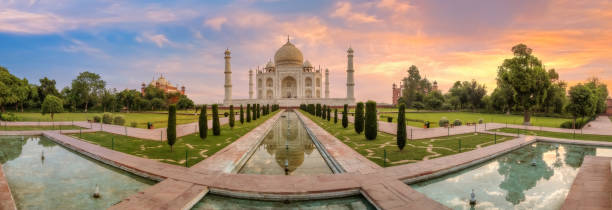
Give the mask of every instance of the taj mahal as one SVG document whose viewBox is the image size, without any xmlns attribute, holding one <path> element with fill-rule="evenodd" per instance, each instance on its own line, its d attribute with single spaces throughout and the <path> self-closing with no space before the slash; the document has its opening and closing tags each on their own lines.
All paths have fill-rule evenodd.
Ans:
<svg viewBox="0 0 612 210">
<path fill-rule="evenodd" d="M 258 104 L 278 104 L 285 107 L 295 107 L 301 104 L 315 104 L 317 103 L 338 106 L 346 104 L 352 105 L 355 103 L 354 92 L 354 86 L 353 49 L 349 47 L 347 51 L 347 67 L 346 98 L 330 98 L 329 93 L 329 69 L 315 68 L 308 60 L 304 61 L 303 53 L 287 38 L 287 42 L 277 50 L 274 56 L 274 61 L 269 60 L 263 69 L 249 70 L 249 99 L 232 99 L 231 62 L 231 58 L 229 48 L 225 52 L 225 89 L 224 106 L 235 105 Z M 253 83 L 254 78 L 256 84 Z"/>
</svg>

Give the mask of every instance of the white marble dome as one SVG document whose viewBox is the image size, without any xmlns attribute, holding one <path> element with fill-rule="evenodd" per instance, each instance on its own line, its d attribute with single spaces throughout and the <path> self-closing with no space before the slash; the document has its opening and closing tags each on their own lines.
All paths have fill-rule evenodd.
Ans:
<svg viewBox="0 0 612 210">
<path fill-rule="evenodd" d="M 301 51 L 294 45 L 288 40 L 286 44 L 285 44 L 276 51 L 274 58 L 274 62 L 277 66 L 288 65 L 294 65 L 301 66 L 303 63 L 303 55 Z"/>
</svg>

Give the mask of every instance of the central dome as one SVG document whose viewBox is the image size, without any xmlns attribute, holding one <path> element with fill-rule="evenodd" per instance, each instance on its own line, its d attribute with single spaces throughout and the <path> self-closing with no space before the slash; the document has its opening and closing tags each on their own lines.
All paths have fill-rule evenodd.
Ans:
<svg viewBox="0 0 612 210">
<path fill-rule="evenodd" d="M 277 50 L 275 54 L 274 59 L 276 65 L 296 65 L 301 66 L 303 63 L 303 56 L 301 51 L 296 47 L 288 40 L 286 44 L 285 44 Z"/>
</svg>

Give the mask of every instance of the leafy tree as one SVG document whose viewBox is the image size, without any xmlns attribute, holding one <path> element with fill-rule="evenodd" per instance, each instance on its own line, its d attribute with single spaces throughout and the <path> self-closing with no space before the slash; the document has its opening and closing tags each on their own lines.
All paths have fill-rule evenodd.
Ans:
<svg viewBox="0 0 612 210">
<path fill-rule="evenodd" d="M 104 88 L 107 82 L 101 80 L 100 75 L 86 71 L 80 73 L 77 78 L 72 81 L 72 92 L 78 99 L 77 103 L 84 104 L 84 111 L 87 112 L 89 103 L 92 101 L 94 101 Z"/>
<path fill-rule="evenodd" d="M 218 136 L 221 134 L 220 127 L 220 125 L 218 113 L 218 106 L 217 104 L 213 104 L 212 106 L 213 122 L 212 124 L 213 128 L 213 135 Z"/>
<path fill-rule="evenodd" d="M 609 94 L 607 89 L 607 85 L 601 82 L 598 78 L 594 77 L 589 79 L 587 83 L 584 85 L 590 88 L 594 94 L 595 100 L 595 114 L 604 113 L 605 113 L 607 106 L 606 101 Z"/>
<path fill-rule="evenodd" d="M 170 144 L 171 152 L 174 144 L 175 144 L 177 136 L 176 125 L 176 105 L 173 104 L 169 106 L 168 116 L 168 120 L 167 135 L 167 142 L 169 146 Z"/>
<path fill-rule="evenodd" d="M 344 104 L 342 115 L 342 126 L 343 128 L 347 128 L 348 126 L 348 105 L 346 104 Z"/>
<path fill-rule="evenodd" d="M 498 85 L 498 86 L 493 92 L 491 95 L 491 103 L 493 107 L 495 110 L 499 110 L 508 114 L 510 114 L 511 109 L 513 108 L 516 103 L 514 99 L 514 90 L 509 87 L 506 85 L 501 85 L 503 86 Z"/>
<path fill-rule="evenodd" d="M 117 100 L 116 99 L 116 90 L 104 89 L 102 92 L 101 99 L 101 103 L 103 108 L 103 112 L 107 112 L 107 109 L 110 109 L 112 112 L 113 110 L 113 105 L 116 104 Z"/>
<path fill-rule="evenodd" d="M 31 91 L 31 87 L 26 78 L 22 79 L 23 80 L 17 79 L 16 82 L 15 87 L 13 91 L 17 98 L 17 102 L 15 106 L 17 112 L 20 106 L 21 108 L 21 112 L 23 112 L 23 104 L 27 101 Z"/>
<path fill-rule="evenodd" d="M 251 122 L 251 108 L 250 104 L 247 104 L 246 111 L 246 120 L 247 122 Z"/>
<path fill-rule="evenodd" d="M 198 123 L 199 127 L 199 135 L 201 139 L 206 139 L 208 131 L 208 127 L 207 110 L 207 106 L 208 105 L 204 104 L 201 109 L 201 110 Z"/>
<path fill-rule="evenodd" d="M 429 92 L 424 98 L 424 102 L 427 106 L 427 107 L 431 109 L 436 110 L 440 108 L 444 102 L 444 97 L 441 93 L 440 91 L 431 91 L 433 92 Z"/>
<path fill-rule="evenodd" d="M 127 108 L 128 112 L 136 105 L 137 99 L 138 98 L 140 98 L 141 93 L 135 90 L 130 90 L 126 89 L 118 93 L 117 98 L 120 103 Z M 153 106 L 151 101 L 151 106 Z"/>
<path fill-rule="evenodd" d="M 2 112 L 5 112 L 5 105 L 13 104 L 19 101 L 19 97 L 16 93 L 15 89 L 21 84 L 20 79 L 9 73 L 8 70 L 0 66 L 0 107 Z"/>
<path fill-rule="evenodd" d="M 53 95 L 48 95 L 45 99 L 42 104 L 42 113 L 43 115 L 47 114 L 51 114 L 51 117 L 53 121 L 54 115 L 55 113 L 59 113 L 63 112 L 63 100 Z"/>
<path fill-rule="evenodd" d="M 411 65 L 407 71 L 408 73 L 408 77 L 404 78 L 404 86 L 403 95 L 402 93 L 405 103 L 406 101 L 407 106 L 411 107 L 413 102 L 415 101 L 415 99 L 418 89 L 421 78 L 419 71 L 419 70 L 415 65 Z"/>
<path fill-rule="evenodd" d="M 518 106 L 521 106 L 524 112 L 524 118 L 523 123 L 529 126 L 530 122 L 532 108 L 536 105 L 541 104 L 546 99 L 547 91 L 551 84 L 549 76 L 541 62 L 538 58 L 532 55 L 532 49 L 523 44 L 518 44 L 512 48 L 514 57 L 510 59 L 505 59 L 502 65 L 499 67 L 497 81 L 499 86 L 507 85 L 509 87 L 514 91 L 514 96 Z"/>
<path fill-rule="evenodd" d="M 425 108 L 425 105 L 421 102 L 417 102 L 419 101 L 415 102 L 414 101 L 413 106 L 416 110 L 417 108 L 417 111 L 421 110 Z"/>
<path fill-rule="evenodd" d="M 405 106 L 404 104 L 400 104 L 397 119 L 397 131 L 396 135 L 397 141 L 397 145 L 400 151 L 402 151 L 405 146 L 407 137 L 406 125 L 405 114 Z"/>
<path fill-rule="evenodd" d="M 337 124 L 338 120 L 338 109 L 336 109 L 338 108 L 334 109 L 334 124 Z"/>
<path fill-rule="evenodd" d="M 230 108 L 229 113 L 229 122 L 230 128 L 233 128 L 234 126 L 235 117 L 234 113 L 234 109 L 233 105 L 230 105 L 229 110 Z"/>
<path fill-rule="evenodd" d="M 241 124 L 245 123 L 244 122 L 244 113 L 243 106 L 241 103 L 240 108 L 240 115 L 239 119 Z"/>
<path fill-rule="evenodd" d="M 165 102 L 161 99 L 159 98 L 155 98 L 151 100 L 151 105 L 153 110 L 157 110 L 161 109 L 165 106 Z"/>
<path fill-rule="evenodd" d="M 48 79 L 47 77 L 43 77 L 45 78 L 39 79 L 40 84 L 39 89 L 39 91 L 40 99 L 43 100 L 45 99 L 47 95 L 61 96 L 56 88 L 56 81 L 54 80 Z"/>
<path fill-rule="evenodd" d="M 376 102 L 372 101 L 368 101 L 367 103 L 366 101 L 365 123 L 365 135 L 366 139 L 371 140 L 372 140 L 376 139 L 377 133 L 378 124 L 377 119 L 377 115 Z"/>
<path fill-rule="evenodd" d="M 572 126 L 575 130 L 576 126 L 575 124 L 577 117 L 582 117 L 583 121 L 585 116 L 590 116 L 594 114 L 596 110 L 596 106 L 597 99 L 595 95 L 591 89 L 587 86 L 580 83 L 579 84 L 570 88 L 569 93 L 569 104 L 566 109 L 574 118 L 574 122 Z"/>
<path fill-rule="evenodd" d="M 193 101 L 186 96 L 184 95 L 180 95 L 178 100 L 177 103 L 177 108 L 182 109 L 187 109 L 195 107 L 195 105 Z"/>
<path fill-rule="evenodd" d="M 356 133 L 360 134 L 363 131 L 364 127 L 364 103 L 362 102 L 358 102 L 356 106 L 355 113 L 354 121 L 354 125 Z"/>
</svg>

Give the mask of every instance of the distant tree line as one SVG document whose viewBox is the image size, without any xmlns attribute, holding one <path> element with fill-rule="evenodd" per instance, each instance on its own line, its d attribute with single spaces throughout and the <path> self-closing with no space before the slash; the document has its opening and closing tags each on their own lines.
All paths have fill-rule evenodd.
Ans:
<svg viewBox="0 0 612 210">
<path fill-rule="evenodd" d="M 607 86 L 597 78 L 593 78 L 568 89 L 567 83 L 559 79 L 559 75 L 555 69 L 547 69 L 538 58 L 532 54 L 532 49 L 523 44 L 519 44 L 511 48 L 514 57 L 505 60 L 498 68 L 497 79 L 497 86 L 490 95 L 487 95 L 486 86 L 474 80 L 470 81 L 456 81 L 450 89 L 444 95 L 441 91 L 433 89 L 431 84 L 426 78 L 422 79 L 418 68 L 413 65 L 407 69 L 408 76 L 403 79 L 403 88 L 402 97 L 398 99 L 398 104 L 404 104 L 406 108 L 451 111 L 473 111 L 497 113 L 522 113 L 524 117 L 524 124 L 530 124 L 530 117 L 535 114 L 550 116 L 574 117 L 574 121 L 571 127 L 575 127 L 576 119 L 591 119 L 598 114 L 605 112 L 608 93 Z M 578 121 L 579 126 L 587 123 Z"/>
<path fill-rule="evenodd" d="M 13 75 L 5 67 L 0 67 L 0 108 L 3 113 L 10 107 L 14 107 L 14 111 L 34 110 L 38 111 L 42 109 L 43 103 L 48 96 L 54 96 L 61 99 L 62 109 L 73 112 L 80 111 L 87 112 L 91 111 L 115 112 L 125 109 L 129 111 L 165 110 L 175 101 L 177 109 L 185 109 L 194 108 L 194 102 L 186 96 L 178 93 L 166 93 L 162 90 L 150 85 L 145 87 L 144 96 L 139 90 L 133 89 L 127 89 L 120 91 L 106 87 L 106 82 L 98 74 L 86 71 L 81 73 L 71 82 L 70 86 L 66 86 L 60 92 L 56 87 L 56 81 L 45 77 L 39 80 L 39 84 L 32 84 L 25 78 L 21 79 Z M 178 100 L 170 100 L 178 98 Z"/>
</svg>

